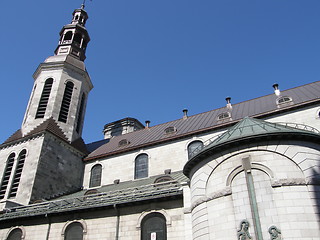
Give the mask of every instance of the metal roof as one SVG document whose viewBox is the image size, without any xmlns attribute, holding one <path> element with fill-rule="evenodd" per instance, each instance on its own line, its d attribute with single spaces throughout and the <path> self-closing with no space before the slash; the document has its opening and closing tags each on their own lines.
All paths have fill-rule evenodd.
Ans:
<svg viewBox="0 0 320 240">
<path fill-rule="evenodd" d="M 247 116 L 256 117 L 261 117 L 279 113 L 285 111 L 310 104 L 318 103 L 320 100 L 320 81 L 312 83 L 287 90 L 281 92 L 281 96 L 289 96 L 292 100 L 289 104 L 277 104 L 277 100 L 279 97 L 274 94 L 268 95 L 232 105 L 232 110 L 225 107 L 180 119 L 140 130 L 119 136 L 111 138 L 109 142 L 103 145 L 92 152 L 88 156 L 85 160 L 90 160 L 105 157 L 116 154 L 137 149 L 143 147 L 188 136 L 194 134 L 200 133 L 228 126 L 237 122 Z M 228 111 L 231 113 L 231 118 L 222 121 L 217 119 L 219 115 Z M 170 134 L 166 134 L 165 131 L 168 127 L 173 127 L 177 130 Z M 125 146 L 119 146 L 119 141 L 124 139 L 128 140 L 129 144 Z"/>
<path fill-rule="evenodd" d="M 115 205 L 128 204 L 149 200 L 181 197 L 183 193 L 182 187 L 188 180 L 181 171 L 166 175 L 161 175 L 143 179 L 104 186 L 100 188 L 96 188 L 97 192 L 98 193 L 86 195 L 87 190 L 80 191 L 76 193 L 64 196 L 57 199 L 29 205 L 11 208 L 0 215 L 0 221 L 25 217 L 33 217 L 48 214 L 57 214 L 65 212 L 75 211 L 103 207 L 111 207 Z M 163 176 L 170 176 L 172 180 L 158 183 L 154 183 L 156 179 Z"/>
</svg>

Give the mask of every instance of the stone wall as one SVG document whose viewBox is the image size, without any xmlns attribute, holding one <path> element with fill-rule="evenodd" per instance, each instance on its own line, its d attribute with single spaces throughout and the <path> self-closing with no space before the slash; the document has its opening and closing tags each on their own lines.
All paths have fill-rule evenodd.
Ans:
<svg viewBox="0 0 320 240">
<path fill-rule="evenodd" d="M 64 231 L 67 225 L 75 221 L 80 222 L 84 227 L 84 240 L 116 239 L 117 222 L 118 220 L 116 208 L 110 208 L 102 208 L 91 211 L 85 211 L 55 215 L 39 216 L 39 217 L 16 221 L 8 221 L 1 223 L 0 238 L 4 240 L 12 228 L 17 227 L 21 227 L 24 231 L 25 235 L 25 239 L 42 240 L 46 239 L 51 240 L 63 240 Z M 174 240 L 183 240 L 187 239 L 184 230 L 185 222 L 181 200 L 172 200 L 170 201 L 148 203 L 125 207 L 117 206 L 119 213 L 119 239 L 124 240 L 140 240 L 140 225 L 143 218 L 149 213 L 158 212 L 166 217 L 167 233 L 167 239 Z"/>
<path fill-rule="evenodd" d="M 311 240 L 320 238 L 319 219 L 319 209 L 320 199 L 317 193 L 320 165 L 320 145 L 312 143 L 293 141 L 271 141 L 262 143 L 254 143 L 244 146 L 240 146 L 210 157 L 205 160 L 194 171 L 191 182 L 191 203 L 194 239 L 222 239 L 236 239 L 240 229 L 240 224 L 244 219 L 250 223 L 249 232 L 253 239 L 257 239 L 259 228 L 264 239 L 270 239 L 269 227 L 274 226 L 280 229 L 283 239 Z M 244 159 L 250 158 L 251 166 L 250 174 L 253 180 L 254 190 L 249 189 L 243 163 Z M 251 201 L 250 193 L 254 191 L 257 207 L 255 211 Z M 259 223 L 255 223 L 253 217 L 258 215 Z M 254 210 L 257 215 L 253 214 Z"/>
</svg>

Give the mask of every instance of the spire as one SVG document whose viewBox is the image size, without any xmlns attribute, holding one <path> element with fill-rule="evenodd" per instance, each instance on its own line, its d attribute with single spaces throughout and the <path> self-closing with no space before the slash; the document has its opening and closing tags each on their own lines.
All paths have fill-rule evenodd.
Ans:
<svg viewBox="0 0 320 240">
<path fill-rule="evenodd" d="M 85 27 L 86 22 L 88 18 L 88 14 L 84 9 L 85 5 L 83 3 L 80 8 L 74 10 L 72 19 L 71 23 L 64 26 L 60 32 L 60 38 L 58 46 L 55 51 L 55 55 L 67 55 L 69 54 L 77 58 L 82 61 L 84 61 L 86 57 L 85 54 L 87 45 L 90 40 L 88 33 Z"/>
</svg>

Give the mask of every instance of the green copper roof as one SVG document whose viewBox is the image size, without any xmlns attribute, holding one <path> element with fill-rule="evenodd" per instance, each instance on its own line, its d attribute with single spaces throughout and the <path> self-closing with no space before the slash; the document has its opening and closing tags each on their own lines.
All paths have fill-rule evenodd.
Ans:
<svg viewBox="0 0 320 240">
<path fill-rule="evenodd" d="M 251 117 L 246 117 L 235 125 L 231 127 L 225 132 L 217 137 L 210 139 L 201 146 L 193 151 L 190 155 L 189 160 L 186 164 L 184 168 L 184 173 L 188 176 L 191 169 L 205 157 L 211 154 L 216 151 L 229 147 L 233 144 L 241 145 L 244 141 L 248 142 L 265 140 L 266 139 L 272 139 L 287 138 L 293 139 L 302 138 L 308 138 L 317 139 L 318 142 L 320 138 L 320 132 L 316 129 L 302 124 L 288 123 L 273 123 L 258 119 L 250 118 Z"/>
<path fill-rule="evenodd" d="M 232 127 L 227 131 L 221 135 L 210 144 L 206 147 L 211 147 L 215 145 L 234 140 L 240 138 L 257 135 L 269 134 L 274 133 L 297 133 L 297 134 L 309 132 L 315 132 L 316 130 L 312 128 L 307 128 L 301 129 L 296 127 L 292 127 L 289 125 L 284 125 L 276 123 L 273 123 L 261 120 L 248 117 L 245 118 Z"/>
</svg>

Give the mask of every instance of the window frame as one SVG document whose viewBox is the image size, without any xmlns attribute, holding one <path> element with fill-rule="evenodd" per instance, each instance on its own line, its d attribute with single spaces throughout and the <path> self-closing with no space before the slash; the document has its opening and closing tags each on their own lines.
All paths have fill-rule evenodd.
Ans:
<svg viewBox="0 0 320 240">
<path fill-rule="evenodd" d="M 145 153 L 142 153 L 137 156 L 136 157 L 134 163 L 134 179 L 138 179 L 145 178 L 149 176 L 149 155 Z M 144 164 L 138 161 L 141 161 L 145 159 L 143 158 L 146 158 L 145 167 L 140 169 L 137 168 L 142 165 Z"/>
<path fill-rule="evenodd" d="M 100 163 L 93 165 L 90 171 L 89 188 L 99 187 L 101 186 L 102 176 L 102 165 Z M 93 171 L 96 171 L 99 170 L 99 172 L 93 173 Z"/>
</svg>

